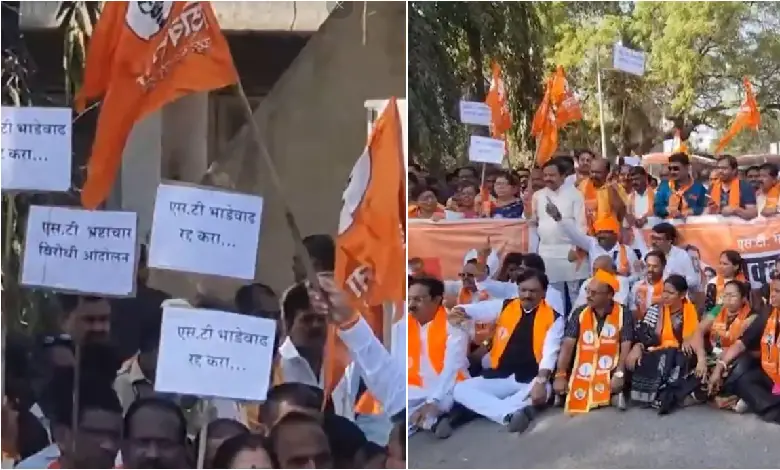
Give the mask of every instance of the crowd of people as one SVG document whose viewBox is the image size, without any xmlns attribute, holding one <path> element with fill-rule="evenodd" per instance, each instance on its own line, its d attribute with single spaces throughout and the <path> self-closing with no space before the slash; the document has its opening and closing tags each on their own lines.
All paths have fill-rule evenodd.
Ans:
<svg viewBox="0 0 780 470">
<path fill-rule="evenodd" d="M 303 239 L 323 290 L 314 289 L 306 280 L 300 258 L 292 260 L 296 281 L 280 298 L 269 286 L 257 283 L 239 288 L 232 303 L 204 294 L 193 300 L 178 299 L 148 286 L 144 249 L 139 266 L 136 297 L 121 299 L 58 294 L 56 308 L 43 313 L 58 316 L 58 330 L 34 340 L 9 335 L 6 351 L 2 431 L 3 462 L 19 468 L 406 468 L 404 360 L 393 358 L 361 317 L 357 316 L 333 281 L 335 246 L 330 235 L 313 235 Z M 161 333 L 162 309 L 168 305 L 215 309 L 276 320 L 277 336 L 268 397 L 262 404 L 155 392 L 154 386 Z M 360 383 L 349 392 L 347 405 L 333 395 L 323 396 L 328 323 L 334 323 L 355 364 L 375 364 L 354 375 Z M 373 414 L 362 414 L 353 407 L 367 391 L 383 406 Z"/>
<path fill-rule="evenodd" d="M 442 439 L 477 415 L 517 432 L 523 432 L 545 407 L 557 404 L 570 414 L 585 413 L 600 407 L 648 407 L 664 414 L 699 403 L 736 412 L 753 414 L 780 425 L 780 257 L 765 280 L 749 280 L 743 257 L 735 248 L 721 252 L 718 265 L 704 267 L 697 246 L 682 245 L 675 221 L 706 213 L 748 220 L 778 216 L 778 166 L 770 163 L 740 171 L 738 158 L 724 155 L 710 173 L 694 174 L 687 154 L 674 153 L 657 180 L 640 165 L 614 164 L 588 150 L 552 158 L 539 168 L 511 170 L 460 168 L 441 181 L 414 165 L 409 169 L 409 217 L 434 221 L 479 218 L 525 218 L 539 237 L 532 253 L 505 252 L 488 241 L 464 254 L 458 279 L 440 279 L 427 271 L 423 258 L 409 259 L 409 432 L 430 431 Z M 641 230 L 650 232 L 649 244 Z"/>
</svg>

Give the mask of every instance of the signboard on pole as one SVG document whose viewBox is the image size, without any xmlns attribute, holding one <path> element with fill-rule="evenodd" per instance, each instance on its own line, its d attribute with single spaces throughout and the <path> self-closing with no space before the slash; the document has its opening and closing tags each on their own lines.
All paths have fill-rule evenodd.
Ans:
<svg viewBox="0 0 780 470">
<path fill-rule="evenodd" d="M 613 68 L 638 76 L 643 76 L 645 71 L 645 52 L 633 50 L 616 43 L 613 50 Z"/>
</svg>

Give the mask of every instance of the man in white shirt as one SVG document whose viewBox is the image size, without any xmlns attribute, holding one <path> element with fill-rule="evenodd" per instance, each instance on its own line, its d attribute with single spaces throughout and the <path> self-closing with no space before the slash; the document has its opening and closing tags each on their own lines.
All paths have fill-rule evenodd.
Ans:
<svg viewBox="0 0 780 470">
<path fill-rule="evenodd" d="M 451 430 L 449 419 L 446 415 L 454 405 L 453 391 L 457 381 L 467 379 L 469 337 L 466 332 L 450 324 L 447 320 L 447 313 L 442 304 L 444 289 L 442 282 L 433 278 L 419 278 L 411 281 L 407 298 L 410 313 L 407 344 L 408 356 L 408 411 L 411 415 L 410 425 L 419 429 L 432 430 L 439 439 L 449 437 Z"/>
<path fill-rule="evenodd" d="M 649 186 L 647 171 L 641 166 L 632 166 L 630 172 L 631 183 L 633 191 L 628 195 L 629 201 L 626 212 L 625 221 L 628 227 L 632 227 L 643 228 L 647 223 L 649 218 L 653 216 L 654 212 L 654 198 L 655 194 L 654 189 Z"/>
<path fill-rule="evenodd" d="M 483 370 L 481 376 L 465 380 L 455 385 L 455 398 L 458 403 L 500 425 L 507 425 L 510 432 L 524 432 L 534 415 L 534 407 L 545 404 L 551 393 L 550 378 L 555 366 L 564 330 L 564 321 L 562 316 L 543 301 L 548 283 L 546 275 L 535 270 L 528 270 L 521 274 L 518 281 L 520 295 L 518 299 L 503 301 L 498 300 L 458 306 L 451 311 L 451 322 L 465 328 L 472 329 L 472 322 L 495 322 L 496 326 L 489 355 L 490 367 Z"/>
<path fill-rule="evenodd" d="M 617 220 L 612 216 L 594 221 L 595 237 L 587 235 L 584 231 L 577 227 L 572 219 L 562 219 L 559 209 L 550 201 L 544 206 L 549 216 L 561 224 L 564 233 L 571 239 L 574 244 L 588 253 L 591 264 L 595 264 L 595 260 L 602 255 L 607 255 L 612 259 L 617 275 L 628 278 L 630 282 L 639 277 L 636 267 L 638 259 L 632 248 L 618 242 L 618 238 L 620 226 Z M 592 267 L 591 272 L 596 272 Z"/>
<path fill-rule="evenodd" d="M 546 187 L 536 192 L 533 197 L 533 213 L 536 218 L 537 230 L 539 238 L 538 253 L 543 258 L 550 284 L 572 302 L 576 297 L 582 280 L 588 277 L 590 270 L 589 262 L 581 261 L 570 261 L 570 255 L 575 249 L 574 243 L 555 219 L 549 215 L 545 208 L 549 200 L 557 207 L 562 218 L 571 219 L 582 231 L 586 231 L 586 223 L 584 201 L 581 192 L 575 187 L 564 183 L 566 169 L 560 160 L 554 158 L 546 163 L 543 169 Z"/>
<path fill-rule="evenodd" d="M 674 273 L 683 276 L 688 284 L 690 293 L 700 292 L 703 287 L 701 284 L 701 277 L 695 268 L 692 260 L 689 254 L 682 248 L 676 246 L 678 235 L 676 228 L 671 223 L 663 222 L 654 226 L 651 233 L 651 245 L 653 249 L 662 252 L 666 257 L 666 263 L 663 276 L 664 280 Z M 641 237 L 638 237 L 638 246 L 644 257 L 649 251 Z"/>
<path fill-rule="evenodd" d="M 514 283 L 508 282 L 504 282 L 491 278 L 488 274 L 488 269 L 486 265 L 480 263 L 477 258 L 471 258 L 465 262 L 464 266 L 459 274 L 460 280 L 444 280 L 445 297 L 449 299 L 456 299 L 456 303 L 474 303 L 491 299 L 502 299 L 516 296 L 517 287 Z"/>
</svg>

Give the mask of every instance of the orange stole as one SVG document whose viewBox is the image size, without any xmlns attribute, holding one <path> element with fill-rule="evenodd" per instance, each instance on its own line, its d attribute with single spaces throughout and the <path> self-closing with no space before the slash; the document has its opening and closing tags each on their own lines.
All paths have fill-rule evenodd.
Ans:
<svg viewBox="0 0 780 470">
<path fill-rule="evenodd" d="M 666 305 L 662 311 L 663 318 L 660 319 L 663 323 L 661 335 L 661 345 L 655 348 L 650 348 L 650 350 L 669 348 L 679 348 L 681 345 L 675 336 L 671 321 L 671 313 Z M 689 301 L 684 301 L 683 306 L 683 340 L 693 335 L 697 328 L 699 323 L 698 316 L 695 305 Z"/>
<path fill-rule="evenodd" d="M 594 231 L 593 224 L 596 220 L 607 217 L 611 214 L 609 196 L 609 192 L 603 187 L 597 190 L 589 178 L 582 180 L 578 188 L 583 195 L 584 201 L 586 219 L 589 233 L 592 235 Z"/>
<path fill-rule="evenodd" d="M 617 274 L 623 276 L 630 276 L 631 272 L 631 268 L 628 261 L 627 249 L 624 244 L 618 243 L 619 252 L 618 250 L 617 270 Z"/>
<path fill-rule="evenodd" d="M 598 335 L 595 314 L 590 307 L 584 309 L 580 315 L 580 330 L 575 355 L 573 373 L 569 383 L 569 391 L 565 404 L 565 411 L 574 414 L 587 412 L 594 408 L 609 405 L 611 396 L 611 371 L 618 364 L 620 348 L 620 331 L 622 327 L 624 310 L 616 301 L 612 310 L 606 319 L 602 331 Z"/>
<path fill-rule="evenodd" d="M 727 281 L 723 276 L 717 275 L 714 285 L 716 290 L 715 293 L 715 300 L 716 304 L 722 304 L 725 285 Z M 742 282 L 747 282 L 745 277 L 741 272 L 733 279 Z"/>
<path fill-rule="evenodd" d="M 663 291 L 663 279 L 660 280 L 652 285 L 652 292 L 649 291 L 651 287 L 647 279 L 644 279 L 637 284 L 636 296 L 637 300 L 637 313 L 639 314 L 635 319 L 640 322 L 644 317 L 650 305 L 656 304 L 660 304 Z"/>
<path fill-rule="evenodd" d="M 780 331 L 778 331 L 778 316 L 780 316 L 780 309 L 774 308 L 768 318 L 764 333 L 761 349 L 761 358 L 762 368 L 772 380 L 774 384 L 780 384 Z"/>
<path fill-rule="evenodd" d="M 409 218 L 415 219 L 420 218 L 420 209 L 418 205 L 413 204 L 408 206 L 407 214 Z M 433 215 L 439 214 L 443 217 L 445 214 L 445 207 L 440 204 L 437 204 L 437 208 Z"/>
<path fill-rule="evenodd" d="M 506 303 L 496 322 L 492 348 L 490 352 L 490 358 L 491 368 L 497 368 L 500 360 L 512 335 L 514 330 L 521 320 L 524 313 L 520 299 L 515 299 Z M 541 362 L 545 338 L 547 333 L 555 321 L 555 314 L 553 310 L 546 302 L 542 301 L 538 307 L 534 320 L 533 333 L 533 349 L 537 363 Z"/>
<path fill-rule="evenodd" d="M 778 202 L 780 201 L 780 183 L 777 183 L 767 192 L 766 197 L 766 201 L 764 209 L 772 209 L 776 210 L 778 206 Z"/>
<path fill-rule="evenodd" d="M 729 193 L 727 205 L 729 207 L 736 208 L 740 208 L 740 181 L 738 178 L 734 178 L 729 185 Z M 710 192 L 711 198 L 718 208 L 722 208 L 721 203 L 723 181 L 717 180 L 713 185 Z"/>
<path fill-rule="evenodd" d="M 676 188 L 676 182 L 670 180 L 668 183 L 671 193 L 667 210 L 669 214 L 679 213 L 683 215 L 689 215 L 689 209 L 684 194 L 694 185 L 692 180 L 687 186 L 677 189 Z"/>
<path fill-rule="evenodd" d="M 650 217 L 654 215 L 654 210 L 655 190 L 648 186 L 645 191 L 648 197 L 648 207 L 645 213 L 641 215 L 634 213 L 635 201 L 636 193 L 637 192 L 633 191 L 628 195 L 629 199 L 629 204 L 628 211 L 638 218 L 645 217 Z"/>
<path fill-rule="evenodd" d="M 443 369 L 446 351 L 447 331 L 447 311 L 440 306 L 427 330 L 427 346 L 429 359 L 435 371 L 440 374 Z M 420 374 L 420 365 L 422 350 L 420 335 L 421 325 L 412 315 L 408 315 L 408 373 L 407 384 L 423 388 L 422 376 Z M 467 377 L 459 370 L 455 381 L 462 381 Z"/>
<path fill-rule="evenodd" d="M 712 325 L 711 331 L 714 340 L 719 340 L 721 347 L 725 349 L 731 346 L 741 335 L 743 331 L 743 326 L 751 311 L 750 305 L 746 303 L 739 311 L 736 317 L 729 326 L 727 322 L 728 316 L 726 308 L 722 308 Z"/>
</svg>

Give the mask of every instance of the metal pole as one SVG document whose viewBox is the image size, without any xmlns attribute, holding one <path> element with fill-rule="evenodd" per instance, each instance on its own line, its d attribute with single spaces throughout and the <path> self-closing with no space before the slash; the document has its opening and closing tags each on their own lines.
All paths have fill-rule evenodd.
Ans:
<svg viewBox="0 0 780 470">
<path fill-rule="evenodd" d="M 604 113 L 603 96 L 601 78 L 600 57 L 599 59 L 600 47 L 597 51 L 596 59 L 597 75 L 597 88 L 599 108 L 599 116 L 601 136 L 601 150 L 602 158 L 606 158 L 607 156 L 606 134 L 604 122 Z"/>
</svg>

